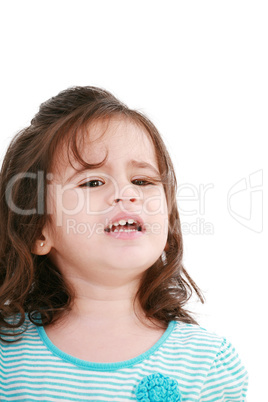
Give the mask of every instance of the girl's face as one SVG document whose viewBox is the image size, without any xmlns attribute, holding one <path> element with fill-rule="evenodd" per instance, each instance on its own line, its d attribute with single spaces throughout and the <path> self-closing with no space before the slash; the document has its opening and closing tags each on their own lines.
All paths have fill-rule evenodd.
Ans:
<svg viewBox="0 0 268 402">
<path fill-rule="evenodd" d="M 52 215 L 52 227 L 49 231 L 49 242 L 51 246 L 50 257 L 64 275 L 84 279 L 89 279 L 97 283 L 106 283 L 110 286 L 118 280 L 127 280 L 130 276 L 137 278 L 159 258 L 167 242 L 168 222 L 168 215 L 166 199 L 162 182 L 157 182 L 160 178 L 154 147 L 146 130 L 130 121 L 113 118 L 107 126 L 104 122 L 97 122 L 89 127 L 89 140 L 83 145 L 82 156 L 89 163 L 101 162 L 108 152 L 107 159 L 101 167 L 83 171 L 79 173 L 69 164 L 66 151 L 56 161 L 56 169 L 52 176 L 52 180 L 48 190 L 48 207 Z M 77 161 L 73 161 L 74 167 L 82 168 Z M 123 224 L 128 221 L 129 227 Z"/>
</svg>

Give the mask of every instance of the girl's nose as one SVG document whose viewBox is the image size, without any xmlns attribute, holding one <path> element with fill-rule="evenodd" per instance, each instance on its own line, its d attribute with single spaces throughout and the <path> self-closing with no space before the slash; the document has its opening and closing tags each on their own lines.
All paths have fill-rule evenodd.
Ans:
<svg viewBox="0 0 268 402">
<path fill-rule="evenodd" d="M 132 198 L 126 197 L 122 197 L 124 198 L 116 198 L 113 203 L 115 204 L 119 202 L 119 201 L 128 200 L 131 202 L 134 202 L 138 199 L 133 197 Z"/>
<path fill-rule="evenodd" d="M 133 185 L 128 183 L 129 184 L 119 186 L 119 184 L 116 185 L 111 192 L 109 196 L 109 201 L 108 201 L 110 205 L 114 205 L 120 202 L 125 203 L 129 203 L 127 202 L 136 203 L 143 199 L 143 194 L 141 189 Z"/>
</svg>

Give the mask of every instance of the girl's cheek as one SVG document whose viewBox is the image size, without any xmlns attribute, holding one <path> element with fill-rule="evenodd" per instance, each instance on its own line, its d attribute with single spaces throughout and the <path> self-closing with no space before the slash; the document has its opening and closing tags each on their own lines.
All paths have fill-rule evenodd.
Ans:
<svg viewBox="0 0 268 402">
<path fill-rule="evenodd" d="M 103 197 L 100 192 L 96 191 L 92 194 L 92 192 L 79 189 L 72 189 L 64 192 L 62 199 L 62 205 L 60 200 L 61 209 L 64 214 L 68 216 L 76 217 L 79 222 L 82 218 L 86 221 L 97 215 L 100 215 L 105 212 L 105 206 L 103 201 Z"/>
<path fill-rule="evenodd" d="M 56 226 L 62 226 L 64 221 L 69 217 L 79 217 L 84 209 L 85 201 L 83 192 L 79 189 L 75 188 L 65 188 L 58 184 L 54 184 L 49 187 L 48 191 L 47 206 L 47 210 L 48 214 L 52 214 L 55 222 Z"/>
<path fill-rule="evenodd" d="M 155 215 L 161 215 L 165 216 L 167 213 L 167 204 L 165 195 L 164 190 L 158 187 L 158 188 L 148 194 L 144 197 L 143 208 L 144 213 L 152 216 Z"/>
<path fill-rule="evenodd" d="M 60 184 L 54 184 L 52 185 L 48 185 L 47 194 L 48 192 L 48 208 L 50 213 L 56 210 L 59 211 L 70 211 L 70 212 L 79 210 L 83 206 L 84 202 L 84 195 L 80 188 L 71 188 L 67 186 L 65 187 Z"/>
<path fill-rule="evenodd" d="M 76 191 L 76 189 L 71 189 L 73 190 L 67 190 L 63 192 L 64 193 L 58 192 L 58 194 L 57 205 L 61 206 L 61 207 L 64 212 L 68 212 L 72 215 L 72 212 L 79 212 L 79 209 L 83 208 L 84 201 L 83 198 L 84 198 L 83 193 Z"/>
</svg>

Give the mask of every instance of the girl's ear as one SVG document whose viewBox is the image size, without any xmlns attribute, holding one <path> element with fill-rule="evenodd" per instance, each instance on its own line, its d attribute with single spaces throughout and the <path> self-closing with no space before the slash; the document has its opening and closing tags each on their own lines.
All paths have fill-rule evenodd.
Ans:
<svg viewBox="0 0 268 402">
<path fill-rule="evenodd" d="M 35 242 L 31 250 L 32 253 L 38 255 L 45 255 L 49 253 L 51 249 L 52 245 L 51 241 L 46 229 L 45 228 L 42 232 L 42 234 Z"/>
</svg>

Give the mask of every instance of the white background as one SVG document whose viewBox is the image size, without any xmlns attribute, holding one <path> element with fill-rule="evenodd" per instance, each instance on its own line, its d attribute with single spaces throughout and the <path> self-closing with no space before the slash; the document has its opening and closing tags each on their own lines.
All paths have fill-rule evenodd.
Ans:
<svg viewBox="0 0 268 402">
<path fill-rule="evenodd" d="M 185 252 L 183 264 L 205 294 L 206 305 L 192 303 L 189 307 L 197 313 L 197 319 L 201 325 L 228 338 L 237 349 L 250 374 L 249 402 L 268 401 L 267 380 L 267 267 L 267 207 L 267 184 L 267 145 L 268 67 L 267 51 L 268 39 L 268 13 L 265 1 L 151 1 L 146 0 L 72 1 L 14 1 L 10 0 L 1 6 L 1 158 L 13 134 L 28 124 L 42 102 L 66 88 L 75 85 L 94 85 L 108 89 L 131 107 L 137 108 L 150 117 L 162 133 L 175 165 L 179 186 L 178 200 L 183 224 Z"/>
</svg>

